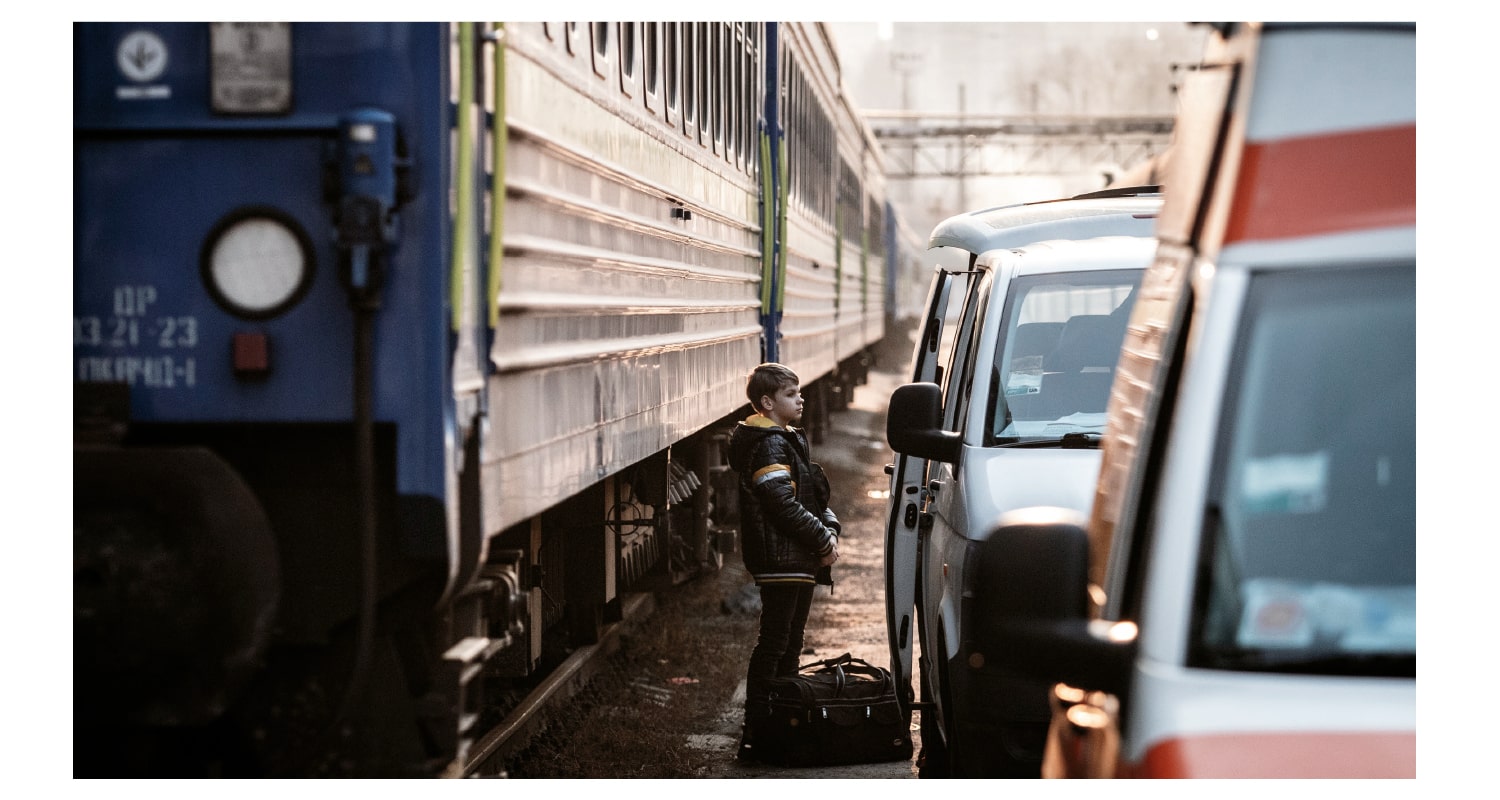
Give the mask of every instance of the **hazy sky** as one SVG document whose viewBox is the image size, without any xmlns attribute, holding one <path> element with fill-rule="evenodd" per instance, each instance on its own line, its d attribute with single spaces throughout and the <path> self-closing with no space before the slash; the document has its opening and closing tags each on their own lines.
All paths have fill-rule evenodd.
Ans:
<svg viewBox="0 0 1500 800">
<path fill-rule="evenodd" d="M 827 24 L 839 50 L 845 91 L 862 111 L 912 111 L 938 114 L 1071 116 L 1173 116 L 1176 112 L 1173 65 L 1195 63 L 1201 56 L 1208 29 L 1181 22 L 910 22 L 836 21 Z M 891 180 L 888 190 L 908 224 L 921 235 L 949 216 L 977 208 L 1058 197 L 1103 188 L 1107 174 L 1116 174 L 1137 164 L 1090 162 L 1074 173 L 1003 177 L 967 175 L 961 180 L 932 178 Z"/>
</svg>

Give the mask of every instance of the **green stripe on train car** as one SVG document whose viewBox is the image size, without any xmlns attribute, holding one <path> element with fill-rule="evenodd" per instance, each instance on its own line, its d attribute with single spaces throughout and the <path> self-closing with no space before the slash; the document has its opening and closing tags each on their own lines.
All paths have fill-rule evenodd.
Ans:
<svg viewBox="0 0 1500 800">
<path fill-rule="evenodd" d="M 460 22 L 459 27 L 459 89 L 456 109 L 458 130 L 456 189 L 457 196 L 451 253 L 450 276 L 450 305 L 452 331 L 460 330 L 463 310 L 464 264 L 470 234 L 474 184 L 472 172 L 473 156 L 472 129 L 474 70 L 472 23 Z"/>
<path fill-rule="evenodd" d="M 486 299 L 488 328 L 497 328 L 499 314 L 498 299 L 501 283 L 503 256 L 503 237 L 505 201 L 506 148 L 508 136 L 506 120 L 505 23 L 495 23 L 494 64 L 494 113 L 492 143 L 493 148 L 491 200 L 492 212 Z"/>
</svg>

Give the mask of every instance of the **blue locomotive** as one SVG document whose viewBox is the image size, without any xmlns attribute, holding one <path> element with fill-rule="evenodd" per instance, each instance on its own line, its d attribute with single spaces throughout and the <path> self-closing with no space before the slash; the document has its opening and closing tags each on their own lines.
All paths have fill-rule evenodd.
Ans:
<svg viewBox="0 0 1500 800">
<path fill-rule="evenodd" d="M 887 197 L 877 144 L 841 91 L 837 56 L 822 25 L 810 23 L 108 23 L 74 24 L 74 775 L 442 775 L 473 771 L 473 746 L 504 716 L 506 704 L 621 614 L 622 595 L 715 570 L 733 539 L 720 445 L 725 424 L 744 411 L 743 377 L 756 362 L 778 359 L 802 375 L 814 434 L 866 372 L 917 271 Z"/>
</svg>

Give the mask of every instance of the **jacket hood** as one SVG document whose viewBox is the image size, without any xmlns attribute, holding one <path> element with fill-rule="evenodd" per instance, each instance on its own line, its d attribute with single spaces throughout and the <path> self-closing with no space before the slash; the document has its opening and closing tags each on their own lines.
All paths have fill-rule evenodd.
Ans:
<svg viewBox="0 0 1500 800">
<path fill-rule="evenodd" d="M 743 473 L 748 465 L 748 461 L 756 445 L 769 435 L 787 434 L 786 430 L 778 426 L 768 418 L 759 414 L 753 414 L 735 425 L 730 433 L 728 455 L 730 466 L 737 471 Z"/>
</svg>

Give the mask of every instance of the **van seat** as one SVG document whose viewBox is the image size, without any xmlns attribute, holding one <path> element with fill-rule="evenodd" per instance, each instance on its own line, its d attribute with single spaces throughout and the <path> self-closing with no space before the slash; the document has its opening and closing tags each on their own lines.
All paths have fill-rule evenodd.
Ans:
<svg viewBox="0 0 1500 800">
<path fill-rule="evenodd" d="M 1042 416 L 1057 418 L 1080 412 L 1089 413 L 1104 412 L 1107 408 L 1109 393 L 1124 334 L 1124 319 L 1107 315 L 1081 315 L 1070 318 L 1063 328 L 1057 345 L 1045 360 L 1037 412 L 1046 409 Z"/>
<path fill-rule="evenodd" d="M 1065 324 L 1060 322 L 1035 322 L 1018 325 L 1011 339 L 1012 360 L 1034 356 L 1046 356 L 1054 349 L 1058 342 Z"/>
</svg>

